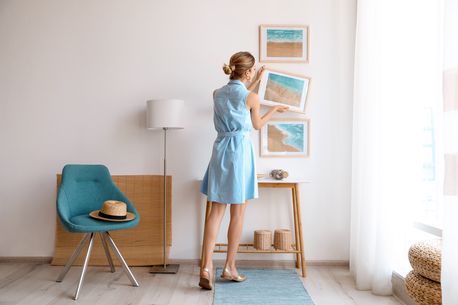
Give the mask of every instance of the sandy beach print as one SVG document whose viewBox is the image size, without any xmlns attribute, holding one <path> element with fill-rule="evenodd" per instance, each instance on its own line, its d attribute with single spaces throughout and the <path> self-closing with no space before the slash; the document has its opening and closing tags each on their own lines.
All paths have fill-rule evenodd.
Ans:
<svg viewBox="0 0 458 305">
<path fill-rule="evenodd" d="M 305 84 L 304 80 L 302 80 L 273 73 L 270 73 L 268 77 L 264 98 L 266 100 L 272 101 L 296 107 L 300 107 L 302 94 L 303 89 Z"/>
<path fill-rule="evenodd" d="M 303 46 L 304 32 L 303 30 L 287 29 L 267 29 L 267 40 L 266 53 L 268 57 L 296 57 L 300 58 L 303 57 Z"/>
<path fill-rule="evenodd" d="M 268 124 L 267 133 L 267 148 L 269 152 L 303 152 L 304 130 L 304 126 L 301 124 Z"/>
</svg>

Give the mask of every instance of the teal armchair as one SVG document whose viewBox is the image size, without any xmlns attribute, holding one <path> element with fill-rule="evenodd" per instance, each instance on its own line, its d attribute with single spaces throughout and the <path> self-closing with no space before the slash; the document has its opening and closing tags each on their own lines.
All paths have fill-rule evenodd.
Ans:
<svg viewBox="0 0 458 305">
<path fill-rule="evenodd" d="M 82 270 L 74 299 L 77 300 L 83 282 L 90 256 L 95 235 L 99 235 L 112 272 L 116 271 L 108 247 L 109 244 L 119 260 L 132 285 L 138 287 L 138 283 L 110 235 L 109 231 L 131 228 L 139 224 L 140 216 L 134 206 L 129 200 L 115 185 L 107 168 L 103 165 L 67 165 L 63 168 L 62 175 L 62 181 L 57 196 L 57 212 L 60 220 L 64 228 L 70 232 L 81 233 L 85 234 L 59 276 L 56 282 L 61 282 L 84 247 L 88 242 L 88 247 Z M 127 211 L 136 215 L 135 219 L 127 222 L 112 222 L 95 219 L 89 216 L 90 212 L 101 208 L 102 205 L 105 200 L 116 200 L 125 202 L 127 206 Z"/>
</svg>

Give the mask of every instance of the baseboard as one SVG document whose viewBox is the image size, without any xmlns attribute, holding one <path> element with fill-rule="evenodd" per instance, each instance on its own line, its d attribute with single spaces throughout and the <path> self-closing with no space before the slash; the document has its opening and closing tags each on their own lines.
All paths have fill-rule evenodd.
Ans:
<svg viewBox="0 0 458 305">
<path fill-rule="evenodd" d="M 406 305 L 419 305 L 409 297 L 406 291 L 405 286 L 405 278 L 401 275 L 396 272 L 392 272 L 392 280 L 393 294 L 397 300 L 398 299 L 401 302 Z"/>
<path fill-rule="evenodd" d="M 240 266 L 265 267 L 278 267 L 293 268 L 295 265 L 295 261 L 291 260 L 237 260 L 237 264 Z M 17 257 L 0 257 L 0 263 L 39 263 L 46 264 L 51 262 L 52 257 L 19 256 Z M 306 262 L 307 266 L 339 266 L 348 267 L 350 262 L 343 260 L 307 260 Z M 171 259 L 167 262 L 175 264 L 179 264 L 200 265 L 200 259 Z M 217 265 L 223 265 L 225 260 L 221 259 L 217 259 L 213 261 Z"/>
<path fill-rule="evenodd" d="M 292 268 L 296 265 L 294 260 L 237 260 L 237 265 L 243 267 L 243 266 L 248 267 L 283 267 Z M 338 266 L 349 267 L 349 261 L 343 260 L 307 260 L 306 263 L 307 266 Z M 189 264 L 200 265 L 200 259 L 171 259 L 169 263 L 180 264 Z M 223 265 L 225 261 L 222 259 L 214 259 L 213 261 L 215 265 Z"/>
<path fill-rule="evenodd" d="M 38 256 L 40 257 L 32 256 L 21 256 L 17 257 L 0 257 L 0 263 L 29 263 L 46 264 L 51 262 L 52 258 L 53 257 L 44 257 Z"/>
</svg>

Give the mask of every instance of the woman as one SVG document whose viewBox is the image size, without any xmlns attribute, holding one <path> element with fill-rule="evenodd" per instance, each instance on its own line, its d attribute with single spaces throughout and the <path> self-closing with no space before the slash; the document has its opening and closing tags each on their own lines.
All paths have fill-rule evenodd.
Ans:
<svg viewBox="0 0 458 305">
<path fill-rule="evenodd" d="M 289 107 L 277 106 L 272 108 L 264 115 L 260 116 L 260 104 L 258 94 L 251 92 L 261 79 L 264 70 L 263 66 L 256 75 L 254 58 L 249 52 L 238 52 L 231 57 L 229 64 L 223 66 L 224 73 L 231 76 L 228 84 L 213 92 L 214 106 L 214 124 L 218 134 L 213 147 L 212 156 L 201 186 L 201 192 L 208 196 L 208 200 L 212 202 L 212 208 L 205 224 L 204 247 L 204 261 L 201 268 L 199 286 L 204 289 L 212 290 L 212 281 L 211 276 L 213 272 L 212 256 L 216 238 L 227 204 L 230 204 L 230 222 L 228 230 L 228 244 L 226 261 L 221 277 L 225 279 L 240 282 L 244 281 L 246 277 L 238 273 L 235 264 L 235 259 L 242 231 L 244 214 L 247 200 L 257 198 L 258 194 L 253 146 L 250 139 L 250 132 L 253 126 L 257 131 L 270 119 L 275 112 L 285 112 Z M 250 83 L 248 90 L 244 83 Z"/>
</svg>

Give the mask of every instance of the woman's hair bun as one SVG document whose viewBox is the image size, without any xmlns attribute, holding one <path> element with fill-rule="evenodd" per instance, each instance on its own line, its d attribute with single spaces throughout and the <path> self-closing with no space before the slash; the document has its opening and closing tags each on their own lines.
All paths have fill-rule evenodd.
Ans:
<svg viewBox="0 0 458 305">
<path fill-rule="evenodd" d="M 231 66 L 230 66 L 226 64 L 223 65 L 223 70 L 225 74 L 229 75 L 236 69 L 232 69 Z"/>
<path fill-rule="evenodd" d="M 245 73 L 254 66 L 255 62 L 254 56 L 248 52 L 239 52 L 232 55 L 229 61 L 229 64 L 223 64 L 223 70 L 225 74 L 230 75 L 230 80 L 238 80 L 243 79 Z"/>
</svg>

